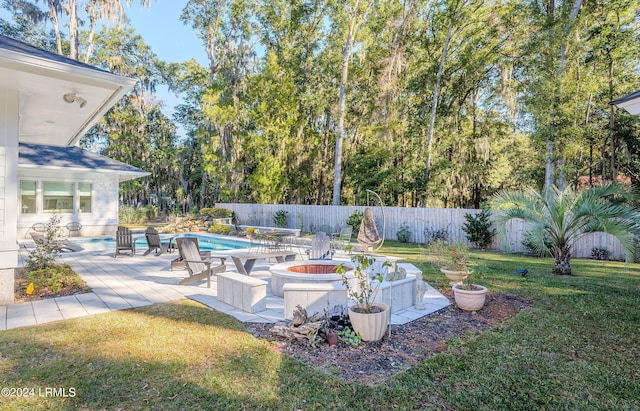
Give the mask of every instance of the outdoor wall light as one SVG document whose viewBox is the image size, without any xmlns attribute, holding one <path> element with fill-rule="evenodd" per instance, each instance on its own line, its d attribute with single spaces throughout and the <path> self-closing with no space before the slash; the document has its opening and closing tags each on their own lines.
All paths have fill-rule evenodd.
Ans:
<svg viewBox="0 0 640 411">
<path fill-rule="evenodd" d="M 69 93 L 65 93 L 63 96 L 63 100 L 68 103 L 73 103 L 77 101 L 82 109 L 87 104 L 87 100 L 83 98 L 78 96 L 73 92 L 74 93 L 70 92 Z"/>
</svg>

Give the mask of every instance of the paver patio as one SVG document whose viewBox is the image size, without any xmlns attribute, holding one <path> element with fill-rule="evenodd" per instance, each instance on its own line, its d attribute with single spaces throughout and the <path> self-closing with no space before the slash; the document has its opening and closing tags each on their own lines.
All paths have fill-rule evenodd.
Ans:
<svg viewBox="0 0 640 411">
<path fill-rule="evenodd" d="M 241 311 L 217 300 L 217 285 L 214 279 L 211 284 L 211 288 L 206 288 L 206 281 L 185 286 L 177 283 L 187 275 L 185 271 L 170 271 L 170 261 L 176 257 L 176 253 L 166 253 L 159 256 L 138 254 L 132 257 L 123 255 L 115 259 L 111 250 L 87 250 L 79 252 L 62 253 L 59 261 L 68 264 L 83 278 L 93 291 L 89 293 L 5 306 L 0 306 L 0 330 L 32 325 L 142 306 L 188 298 L 199 302 L 211 308 L 228 314 L 244 322 L 261 322 L 270 323 L 284 320 L 284 300 L 273 295 L 268 286 L 266 310 L 254 314 Z M 429 285 L 424 297 L 425 310 L 406 309 L 390 315 L 392 324 L 403 324 L 439 310 L 449 305 L 449 300 Z M 270 282 L 269 262 L 259 259 L 250 276 Z M 236 268 L 227 261 L 227 271 L 237 272 Z M 26 257 L 24 250 L 20 258 Z"/>
</svg>

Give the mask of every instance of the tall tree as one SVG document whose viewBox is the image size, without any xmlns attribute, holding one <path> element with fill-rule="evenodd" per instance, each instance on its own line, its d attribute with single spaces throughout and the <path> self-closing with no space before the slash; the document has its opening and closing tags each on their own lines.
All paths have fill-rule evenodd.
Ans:
<svg viewBox="0 0 640 411">
<path fill-rule="evenodd" d="M 205 204 L 209 179 L 213 178 L 216 192 L 214 196 L 219 200 L 223 198 L 221 186 L 228 184 L 236 187 L 230 191 L 238 192 L 243 176 L 243 172 L 236 167 L 241 150 L 242 130 L 245 119 L 242 102 L 246 79 L 254 53 L 252 45 L 252 27 L 250 21 L 253 6 L 249 0 L 220 0 L 214 1 L 190 0 L 185 7 L 180 18 L 183 23 L 192 25 L 205 46 L 209 60 L 209 81 L 202 95 L 202 102 L 204 113 L 204 123 L 199 131 L 205 156 L 209 156 L 202 173 L 201 200 L 201 208 Z"/>
<path fill-rule="evenodd" d="M 35 21 L 40 21 L 46 18 L 51 22 L 56 38 L 56 49 L 59 54 L 63 54 L 63 47 L 62 22 L 68 29 L 68 57 L 79 61 L 81 46 L 85 46 L 86 51 L 82 61 L 89 62 L 94 47 L 95 31 L 97 24 L 101 19 L 107 22 L 117 21 L 120 25 L 124 16 L 124 11 L 121 0 L 42 0 L 47 10 L 41 10 L 34 1 L 20 0 L 11 3 L 11 7 L 15 10 L 20 10 Z M 80 30 L 85 18 L 89 19 L 89 31 L 86 37 L 86 44 L 82 45 L 81 40 Z M 150 6 L 151 0 L 140 0 L 140 4 L 146 7 Z M 132 0 L 126 0 L 127 6 L 131 6 Z M 78 10 L 86 12 L 86 17 Z"/>
<path fill-rule="evenodd" d="M 345 24 L 345 42 L 342 51 L 342 60 L 338 93 L 337 122 L 335 133 L 336 137 L 334 170 L 333 189 L 333 205 L 340 205 L 341 184 L 342 172 L 342 156 L 343 148 L 345 111 L 346 101 L 346 89 L 348 80 L 349 66 L 358 29 L 362 24 L 373 2 L 372 0 L 348 0 L 344 2 Z"/>
</svg>

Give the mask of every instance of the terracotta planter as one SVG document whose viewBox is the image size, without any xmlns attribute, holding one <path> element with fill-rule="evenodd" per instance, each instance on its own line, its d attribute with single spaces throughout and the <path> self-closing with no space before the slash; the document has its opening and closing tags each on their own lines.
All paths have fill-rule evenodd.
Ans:
<svg viewBox="0 0 640 411">
<path fill-rule="evenodd" d="M 382 312 L 372 313 L 361 313 L 354 311 L 355 306 L 349 307 L 349 318 L 355 332 L 360 333 L 363 341 L 378 341 L 383 337 L 387 329 L 390 317 L 390 310 L 388 305 L 381 303 L 372 303 L 372 305 L 382 308 Z"/>
<path fill-rule="evenodd" d="M 450 281 L 450 285 L 452 286 L 455 284 L 462 284 L 462 282 L 473 272 L 469 271 L 454 271 L 443 268 L 441 268 L 440 271 L 445 274 Z"/>
<path fill-rule="evenodd" d="M 459 308 L 465 311 L 478 311 L 483 307 L 486 298 L 487 288 L 479 285 L 473 285 L 475 289 L 473 290 L 467 290 L 462 288 L 457 284 L 452 287 L 456 304 Z"/>
</svg>

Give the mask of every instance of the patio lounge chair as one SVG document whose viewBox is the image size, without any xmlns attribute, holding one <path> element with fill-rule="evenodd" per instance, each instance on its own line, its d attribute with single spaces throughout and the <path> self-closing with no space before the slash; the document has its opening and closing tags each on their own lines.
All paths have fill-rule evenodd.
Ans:
<svg viewBox="0 0 640 411">
<path fill-rule="evenodd" d="M 221 264 L 212 267 L 212 261 L 201 257 L 194 238 L 183 238 L 182 241 L 177 243 L 179 252 L 182 257 L 187 269 L 189 276 L 178 283 L 181 285 L 186 285 L 207 278 L 207 287 L 210 288 L 211 282 L 211 275 L 217 273 L 224 272 L 226 269 L 223 258 Z"/>
<path fill-rule="evenodd" d="M 59 249 L 63 251 L 72 251 L 70 252 L 81 251 L 85 249 L 77 244 L 65 239 L 61 239 L 59 240 L 54 240 Z M 36 244 L 36 246 L 42 246 L 48 244 L 49 242 L 43 234 L 37 233 L 29 233 Z"/>
<path fill-rule="evenodd" d="M 179 252 L 178 257 L 171 261 L 171 271 L 178 269 L 185 269 L 186 265 L 182 256 Z M 197 238 L 191 238 L 194 242 L 199 254 L 202 259 L 211 259 L 211 251 L 200 251 L 199 244 Z M 175 239 L 178 250 L 180 249 L 180 244 L 188 237 L 179 237 Z"/>
<path fill-rule="evenodd" d="M 130 252 L 133 257 L 135 254 L 135 243 L 133 239 L 132 233 L 127 227 L 119 226 L 116 232 L 116 249 L 114 257 L 115 258 L 120 254 L 126 252 Z"/>
<path fill-rule="evenodd" d="M 156 256 L 163 254 L 165 252 L 172 252 L 173 248 L 173 243 L 171 239 L 169 242 L 162 242 L 159 234 L 157 230 L 153 227 L 148 227 L 145 232 L 145 237 L 148 245 L 148 249 L 143 253 L 144 257 L 154 251 Z"/>
<path fill-rule="evenodd" d="M 310 260 L 332 260 L 333 251 L 331 248 L 331 239 L 323 232 L 318 232 L 313 238 L 311 244 L 311 248 L 308 253 Z"/>
</svg>

